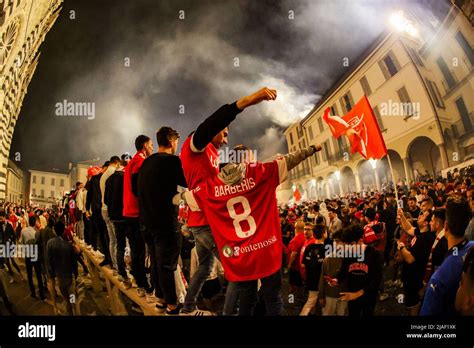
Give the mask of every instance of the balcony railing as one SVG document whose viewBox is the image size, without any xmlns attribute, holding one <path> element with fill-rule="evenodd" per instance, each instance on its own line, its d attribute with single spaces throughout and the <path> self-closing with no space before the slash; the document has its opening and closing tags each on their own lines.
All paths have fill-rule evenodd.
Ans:
<svg viewBox="0 0 474 348">
<path fill-rule="evenodd" d="M 329 165 L 333 165 L 338 163 L 344 160 L 344 157 L 347 152 L 348 155 L 350 159 L 350 149 L 348 146 L 344 146 L 339 148 L 339 151 L 334 154 L 332 154 L 329 156 L 327 160 Z"/>
<path fill-rule="evenodd" d="M 473 133 L 474 129 L 474 112 L 471 112 L 469 116 L 469 120 L 464 121 L 461 119 L 451 125 L 451 128 L 453 132 L 454 137 L 458 139 L 469 135 Z"/>
</svg>

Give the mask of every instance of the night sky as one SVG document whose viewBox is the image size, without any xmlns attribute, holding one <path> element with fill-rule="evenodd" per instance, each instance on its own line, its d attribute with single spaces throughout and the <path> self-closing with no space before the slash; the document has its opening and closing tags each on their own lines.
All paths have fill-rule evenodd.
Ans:
<svg viewBox="0 0 474 348">
<path fill-rule="evenodd" d="M 278 99 L 244 111 L 231 126 L 229 145 L 243 143 L 258 150 L 258 158 L 262 160 L 278 152 L 287 151 L 281 130 L 292 122 L 303 117 L 327 90 L 348 68 L 343 66 L 344 56 L 352 63 L 375 38 L 387 28 L 387 19 L 390 12 L 403 6 L 393 1 L 353 1 L 349 0 L 305 1 L 236 0 L 232 1 L 92 0 L 66 0 L 59 18 L 42 43 L 39 64 L 28 89 L 15 131 L 10 156 L 20 151 L 23 169 L 57 170 L 66 171 L 69 162 L 77 162 L 99 157 L 101 162 L 116 154 L 134 153 L 134 138 L 140 134 L 148 134 L 155 142 L 155 131 L 164 124 L 179 130 L 183 139 L 203 120 L 222 104 L 231 102 L 264 86 L 278 89 Z M 95 102 L 95 118 L 90 120 L 86 117 L 60 117 L 55 114 L 57 102 Z M 184 10 L 185 20 L 179 20 L 179 10 Z M 294 19 L 289 19 L 289 11 L 294 11 Z M 180 105 L 184 106 L 185 114 L 180 114 Z M 240 65 L 234 66 L 237 57 Z"/>
</svg>

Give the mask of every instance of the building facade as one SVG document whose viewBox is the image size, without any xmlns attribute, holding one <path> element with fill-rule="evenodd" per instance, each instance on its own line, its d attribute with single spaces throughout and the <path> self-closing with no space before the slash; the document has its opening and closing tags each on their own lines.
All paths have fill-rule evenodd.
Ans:
<svg viewBox="0 0 474 348">
<path fill-rule="evenodd" d="M 5 198 L 7 202 L 23 205 L 25 204 L 26 176 L 24 171 L 20 168 L 12 161 L 8 160 L 7 172 L 6 183 L 6 194 Z"/>
<path fill-rule="evenodd" d="M 473 48 L 474 40 L 472 3 L 468 1 L 456 1 L 444 19 L 435 29 L 435 33 L 429 41 L 398 32 L 385 32 L 369 47 L 347 73 L 330 89 L 303 120 L 291 125 L 284 131 L 289 150 L 293 151 L 311 144 L 322 144 L 323 150 L 291 171 L 289 179 L 293 187 L 303 187 L 303 197 L 309 199 L 321 199 L 350 192 L 375 189 L 392 180 L 386 157 L 381 160 L 366 161 L 358 154 L 351 154 L 346 137 L 334 138 L 322 118 L 325 109 L 329 107 L 332 115 L 345 115 L 365 94 L 369 99 L 386 144 L 393 165 L 395 180 L 412 180 L 418 175 L 427 173 L 438 176 L 443 169 L 458 165 L 471 158 L 474 151 L 473 129 L 474 125 L 474 53 Z"/>
<path fill-rule="evenodd" d="M 49 208 L 57 204 L 61 200 L 65 193 L 70 192 L 71 188 L 70 175 L 61 173 L 30 170 L 30 194 L 29 196 L 30 204 L 36 206 Z"/>
<path fill-rule="evenodd" d="M 5 199 L 6 190 L 7 168 L 14 128 L 30 81 L 36 68 L 40 54 L 39 48 L 58 16 L 61 9 L 62 0 L 5 0 L 0 2 L 0 86 L 0 113 L 1 117 L 0 124 L 0 200 Z"/>
</svg>

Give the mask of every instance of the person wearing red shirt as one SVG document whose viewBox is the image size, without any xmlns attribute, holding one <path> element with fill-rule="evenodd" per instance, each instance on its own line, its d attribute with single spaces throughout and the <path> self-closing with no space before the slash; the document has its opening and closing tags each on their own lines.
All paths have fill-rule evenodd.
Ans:
<svg viewBox="0 0 474 348">
<path fill-rule="evenodd" d="M 265 100 L 275 100 L 277 91 L 267 88 L 263 88 L 248 96 L 243 97 L 231 104 L 223 105 L 199 125 L 195 132 L 192 132 L 184 142 L 182 147 L 180 156 L 187 183 L 190 190 L 198 187 L 200 183 L 211 177 L 215 177 L 219 172 L 219 157 L 218 148 L 227 143 L 228 127 L 238 114 L 248 107 L 259 103 Z M 210 314 L 210 312 L 198 311 L 196 305 L 197 299 L 203 285 L 213 269 L 214 256 L 219 257 L 211 230 L 205 215 L 199 211 L 190 211 L 188 217 L 188 227 L 194 237 L 199 260 L 199 268 L 190 281 L 182 312 L 183 315 L 201 315 Z"/>
<path fill-rule="evenodd" d="M 145 232 L 140 228 L 139 217 L 138 188 L 138 176 L 139 170 L 144 160 L 153 153 L 153 142 L 147 135 L 139 135 L 135 141 L 135 145 L 137 152 L 125 168 L 124 173 L 123 202 L 123 216 L 126 220 L 127 228 L 126 234 L 129 239 L 131 254 L 131 258 L 132 268 L 131 272 L 136 281 L 138 287 L 137 292 L 140 297 L 144 297 L 148 293 L 153 293 L 146 279 L 145 266 Z"/>
<path fill-rule="evenodd" d="M 316 240 L 313 235 L 313 231 L 314 227 L 313 224 L 309 223 L 305 223 L 303 236 L 304 234 L 305 240 L 303 246 L 300 251 L 299 256 L 299 260 L 298 258 L 300 272 L 302 279 L 306 280 L 306 271 L 304 267 L 303 260 L 304 253 L 306 249 L 310 244 L 315 244 Z"/>
<path fill-rule="evenodd" d="M 304 229 L 304 221 L 297 221 L 295 224 L 295 235 L 288 245 L 288 249 L 290 253 L 290 258 L 288 264 L 289 274 L 290 294 L 293 294 L 296 290 L 302 286 L 302 281 L 299 264 L 300 254 L 305 242 Z"/>
<path fill-rule="evenodd" d="M 258 280 L 262 283 L 261 289 L 267 315 L 283 315 L 283 302 L 281 296 L 281 269 L 282 239 L 275 190 L 280 183 L 286 180 L 288 171 L 321 149 L 321 147 L 311 146 L 308 148 L 292 153 L 268 163 L 229 163 L 222 168 L 218 176 L 210 177 L 193 190 L 175 196 L 175 203 L 178 204 L 180 198 L 186 201 L 192 211 L 203 211 L 212 229 L 226 277 L 231 282 L 238 283 L 238 290 L 240 298 L 239 316 L 243 312 L 247 315 L 252 315 L 256 304 Z"/>
</svg>

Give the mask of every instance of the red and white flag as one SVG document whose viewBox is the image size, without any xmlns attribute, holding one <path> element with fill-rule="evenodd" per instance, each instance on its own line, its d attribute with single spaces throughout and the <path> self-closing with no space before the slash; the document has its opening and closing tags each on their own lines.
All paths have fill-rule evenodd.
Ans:
<svg viewBox="0 0 474 348">
<path fill-rule="evenodd" d="M 323 118 L 328 125 L 334 137 L 338 138 L 342 135 L 346 135 L 351 145 L 351 153 L 359 152 L 365 159 L 379 159 L 387 155 L 387 151 L 386 146 L 374 114 L 367 97 L 363 96 L 359 101 L 347 114 L 342 117 L 329 115 L 330 107 L 325 110 Z"/>
</svg>

